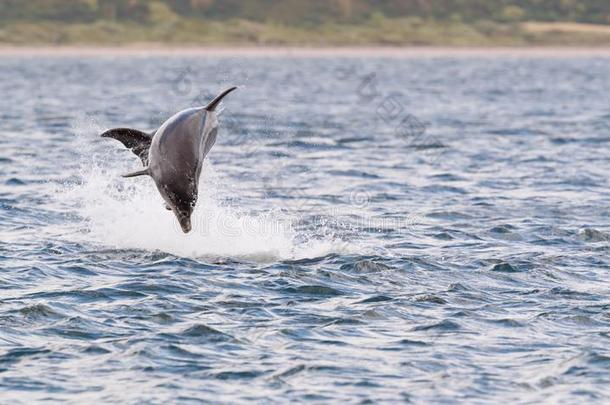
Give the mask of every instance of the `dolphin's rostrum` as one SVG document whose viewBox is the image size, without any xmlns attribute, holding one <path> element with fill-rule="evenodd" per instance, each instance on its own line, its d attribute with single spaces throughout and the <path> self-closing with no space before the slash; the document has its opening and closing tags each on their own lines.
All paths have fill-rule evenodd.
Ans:
<svg viewBox="0 0 610 405">
<path fill-rule="evenodd" d="M 143 175 L 151 176 L 168 208 L 173 211 L 184 233 L 188 233 L 192 229 L 191 218 L 198 196 L 198 186 L 203 160 L 216 141 L 218 125 L 216 107 L 227 94 L 237 88 L 231 87 L 222 92 L 206 106 L 186 109 L 177 113 L 166 121 L 154 132 L 148 133 L 128 128 L 117 128 L 106 131 L 100 136 L 117 139 L 141 159 L 145 169 L 124 175 L 123 177 L 133 177 Z"/>
</svg>

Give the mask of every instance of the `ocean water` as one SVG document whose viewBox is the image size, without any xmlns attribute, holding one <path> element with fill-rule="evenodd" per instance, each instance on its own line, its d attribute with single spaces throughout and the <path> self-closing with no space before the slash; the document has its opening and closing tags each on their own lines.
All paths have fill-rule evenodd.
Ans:
<svg viewBox="0 0 610 405">
<path fill-rule="evenodd" d="M 389 402 L 484 403 L 501 399 L 515 403 L 608 403 L 610 396 L 610 58 L 421 57 L 400 58 L 350 57 L 50 57 L 4 56 L 0 58 L 0 388 L 0 402 L 13 404 L 40 401 L 147 403 Z M 177 110 L 204 103 L 230 84 L 241 86 L 225 100 L 218 139 L 204 166 L 192 233 L 184 235 L 148 177 L 125 179 L 119 176 L 141 166 L 137 158 L 115 141 L 98 137 L 103 130 L 122 125 L 151 131 Z"/>
</svg>

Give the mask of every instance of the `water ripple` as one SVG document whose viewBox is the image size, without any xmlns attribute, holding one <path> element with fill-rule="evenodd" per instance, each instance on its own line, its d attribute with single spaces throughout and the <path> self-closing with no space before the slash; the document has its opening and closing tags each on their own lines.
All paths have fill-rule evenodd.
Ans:
<svg viewBox="0 0 610 405">
<path fill-rule="evenodd" d="M 610 291 L 607 274 L 610 267 L 608 104 L 610 62 L 606 59 L 485 59 L 197 58 L 0 58 L 0 94 L 0 137 L 0 388 L 3 402 L 269 402 L 429 402 L 602 403 L 608 398 L 610 323 Z M 226 104 L 217 142 L 204 166 L 192 235 L 182 235 L 148 178 L 123 179 L 119 176 L 137 166 L 137 157 L 96 135 L 106 128 L 125 125 L 149 130 L 177 110 L 196 103 L 201 91 L 213 93 L 230 83 L 242 86 Z M 362 98 L 362 79 L 375 72 L 379 97 Z M 192 88 L 176 93 L 176 78 L 187 70 Z M 405 101 L 393 112 L 382 107 L 388 99 Z"/>
</svg>

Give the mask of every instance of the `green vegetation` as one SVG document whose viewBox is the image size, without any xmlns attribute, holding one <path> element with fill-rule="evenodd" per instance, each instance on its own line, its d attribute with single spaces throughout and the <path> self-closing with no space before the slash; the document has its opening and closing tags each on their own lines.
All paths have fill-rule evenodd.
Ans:
<svg viewBox="0 0 610 405">
<path fill-rule="evenodd" d="M 22 45 L 47 45 L 95 44 L 114 45 L 137 43 L 162 43 L 186 45 L 294 45 L 298 46 L 387 45 L 436 45 L 459 46 L 528 45 L 610 45 L 610 1 L 604 0 L 357 0 L 131 0 L 0 0 L 0 43 Z"/>
</svg>

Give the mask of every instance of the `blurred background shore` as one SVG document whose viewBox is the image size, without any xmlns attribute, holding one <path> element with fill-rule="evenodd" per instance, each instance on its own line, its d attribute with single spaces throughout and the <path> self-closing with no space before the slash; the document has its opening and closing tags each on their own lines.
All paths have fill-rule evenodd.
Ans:
<svg viewBox="0 0 610 405">
<path fill-rule="evenodd" d="M 311 0 L 250 0 L 246 1 L 224 0 L 28 0 L 0 0 L 0 48 L 25 47 L 32 49 L 43 47 L 86 47 L 90 46 L 144 48 L 200 47 L 209 48 L 237 47 L 244 48 L 272 48 L 276 49 L 342 47 L 372 48 L 422 47 L 463 48 L 518 47 L 531 48 L 601 48 L 610 47 L 610 2 L 598 0 L 538 0 L 534 1 L 514 0 L 485 1 L 481 0 Z"/>
</svg>

